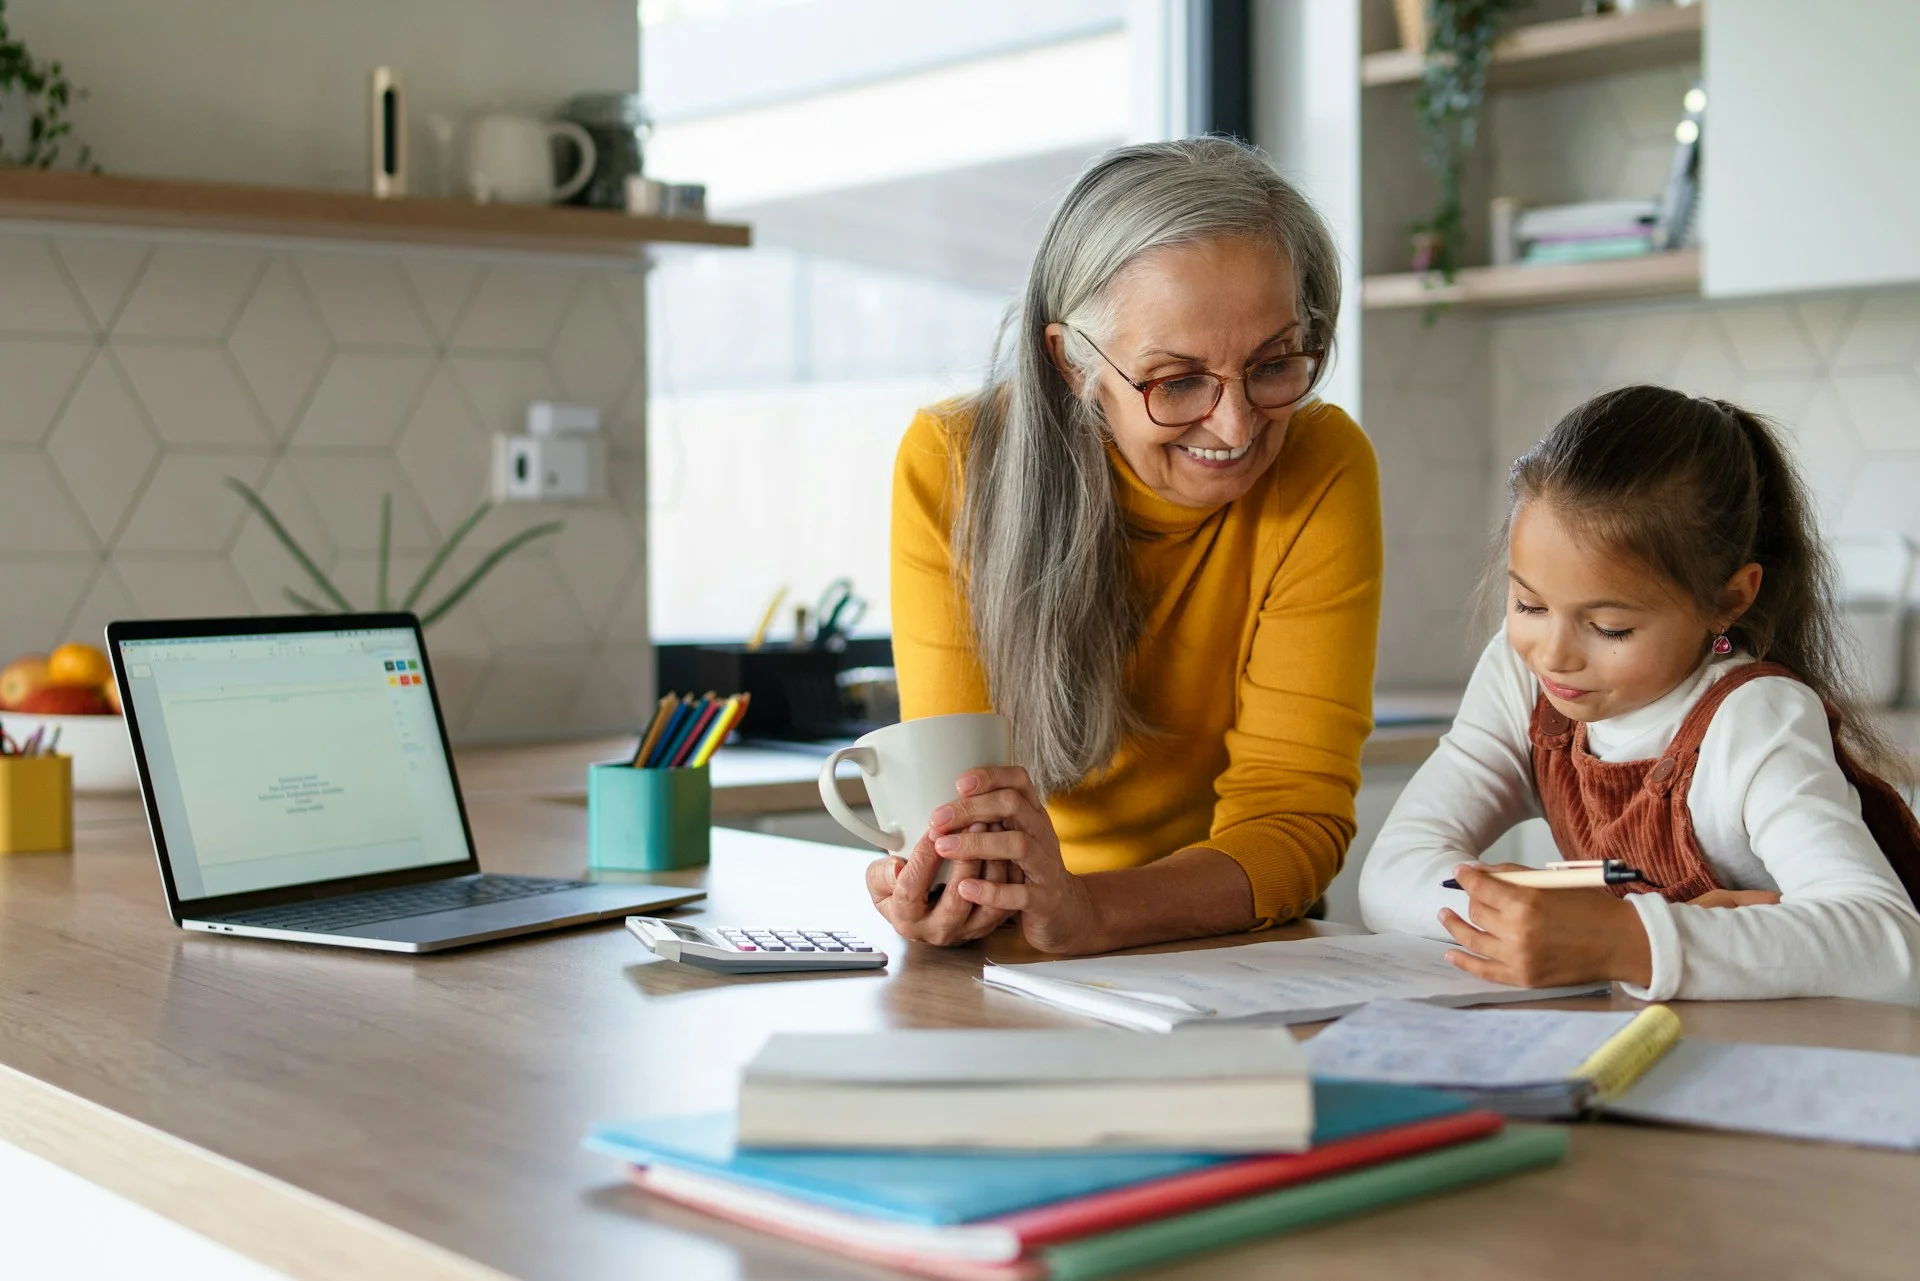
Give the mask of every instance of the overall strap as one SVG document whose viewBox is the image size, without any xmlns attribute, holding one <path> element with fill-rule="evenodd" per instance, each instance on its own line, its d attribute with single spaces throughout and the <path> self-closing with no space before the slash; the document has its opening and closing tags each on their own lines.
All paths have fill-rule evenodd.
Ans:
<svg viewBox="0 0 1920 1281">
<path fill-rule="evenodd" d="M 1732 693 L 1752 680 L 1774 676 L 1798 679 L 1791 669 L 1777 663 L 1758 661 L 1742 665 L 1717 678 L 1689 710 L 1668 746 L 1647 774 L 1646 787 L 1662 795 L 1680 779 L 1691 780 L 1693 759 L 1697 756 L 1708 727 L 1719 708 Z"/>
</svg>

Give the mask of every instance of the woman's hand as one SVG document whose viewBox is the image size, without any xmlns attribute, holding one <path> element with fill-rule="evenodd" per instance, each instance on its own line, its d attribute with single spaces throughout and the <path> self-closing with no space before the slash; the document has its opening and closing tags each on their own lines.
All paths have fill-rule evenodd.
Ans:
<svg viewBox="0 0 1920 1281">
<path fill-rule="evenodd" d="M 1471 921 L 1446 908 L 1439 913 L 1440 923 L 1466 951 L 1448 953 L 1449 962 L 1479 978 L 1522 987 L 1560 986 L 1614 979 L 1644 986 L 1651 980 L 1650 946 L 1634 906 L 1602 889 L 1543 889 L 1506 884 L 1489 874 L 1494 871 L 1522 870 L 1519 866 L 1466 863 L 1456 868 L 1456 878 L 1470 899 Z"/>
<path fill-rule="evenodd" d="M 932 833 L 923 835 L 909 858 L 886 857 L 869 864 L 866 883 L 875 906 L 900 936 L 945 947 L 965 943 L 988 935 L 1013 914 L 1009 911 L 975 905 L 952 891 L 952 882 L 930 902 L 934 874 L 943 861 L 934 848 Z M 976 877 L 995 882 L 1019 871 L 1007 864 L 982 865 L 971 862 L 954 862 L 949 871 L 949 878 Z"/>
<path fill-rule="evenodd" d="M 973 770 L 956 782 L 960 798 L 929 816 L 934 852 L 954 862 L 948 895 L 1004 916 L 1017 913 L 1028 942 L 1044 952 L 1079 953 L 1101 950 L 1098 913 L 1086 882 L 1065 869 L 1058 838 L 1040 796 L 1024 767 L 1010 766 Z M 1006 869 L 1002 876 L 982 874 L 981 870 Z"/>
</svg>

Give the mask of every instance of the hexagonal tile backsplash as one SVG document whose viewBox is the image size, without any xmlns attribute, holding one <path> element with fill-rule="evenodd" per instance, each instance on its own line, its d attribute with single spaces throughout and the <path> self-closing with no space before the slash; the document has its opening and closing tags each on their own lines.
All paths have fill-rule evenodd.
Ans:
<svg viewBox="0 0 1920 1281">
<path fill-rule="evenodd" d="M 404 588 L 442 539 L 485 495 L 490 432 L 514 427 L 528 397 L 563 395 L 601 407 L 615 452 L 642 439 L 639 425 L 614 421 L 640 403 L 642 279 L 638 265 L 579 265 L 461 255 L 80 231 L 48 235 L 24 227 L 0 232 L 0 660 L 76 638 L 95 642 L 110 618 L 289 610 L 283 589 L 310 590 L 298 566 L 222 483 L 230 475 L 256 485 L 351 600 L 371 603 L 380 494 L 393 495 L 394 583 Z M 643 469 L 618 467 L 608 503 L 495 513 L 436 581 L 442 591 L 477 563 L 479 554 L 533 516 L 567 521 L 567 531 L 522 553 L 428 635 L 452 732 L 467 739 L 629 729 L 651 687 L 651 653 L 633 626 L 631 601 L 644 599 L 644 496 L 619 480 Z"/>
</svg>

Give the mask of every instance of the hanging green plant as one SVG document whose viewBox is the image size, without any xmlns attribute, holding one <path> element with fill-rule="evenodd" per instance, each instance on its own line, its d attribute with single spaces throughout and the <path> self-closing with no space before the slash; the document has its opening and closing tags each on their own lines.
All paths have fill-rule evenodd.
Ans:
<svg viewBox="0 0 1920 1281">
<path fill-rule="evenodd" d="M 1512 14 L 1526 7 L 1530 0 L 1428 0 L 1427 44 L 1421 84 L 1414 102 L 1423 160 L 1438 182 L 1438 193 L 1432 217 L 1414 225 L 1417 269 L 1438 271 L 1449 284 L 1460 267 L 1466 241 L 1462 194 L 1466 166 L 1476 144 L 1489 67 L 1495 46 Z"/>
<path fill-rule="evenodd" d="M 389 562 L 392 506 L 390 493 L 382 498 L 376 586 L 372 607 L 373 611 L 413 610 L 456 549 L 490 511 L 493 505 L 484 501 L 447 538 L 403 597 L 396 601 L 389 595 Z M 226 482 L 262 521 L 311 580 L 325 601 L 318 600 L 290 588 L 282 589 L 288 600 L 305 613 L 355 612 L 353 605 L 305 550 L 258 493 L 237 478 L 229 477 Z M 561 532 L 561 522 L 548 522 L 520 531 L 492 550 L 437 604 L 418 610 L 422 626 L 431 626 L 459 604 L 498 564 L 532 541 Z"/>
<path fill-rule="evenodd" d="M 36 60 L 22 41 L 13 37 L 5 16 L 5 0 L 0 0 L 0 165 L 50 169 L 60 161 L 63 141 L 69 138 L 72 126 L 65 113 L 72 102 L 86 98 L 86 91 L 71 85 L 59 60 L 45 61 Z M 98 172 L 89 146 L 79 145 L 75 162 L 77 168 Z M 11 121 L 10 106 L 17 105 L 24 120 L 25 146 L 20 145 L 20 132 Z"/>
</svg>

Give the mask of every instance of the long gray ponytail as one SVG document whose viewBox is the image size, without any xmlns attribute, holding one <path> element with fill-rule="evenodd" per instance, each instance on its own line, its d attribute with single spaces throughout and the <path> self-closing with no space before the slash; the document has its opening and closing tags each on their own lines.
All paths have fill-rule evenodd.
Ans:
<svg viewBox="0 0 1920 1281">
<path fill-rule="evenodd" d="M 1145 727 L 1125 688 L 1125 673 L 1138 639 L 1142 608 L 1131 579 L 1128 529 L 1115 495 L 1105 447 L 1106 425 L 1097 397 L 1097 355 L 1075 330 L 1101 342 L 1113 327 L 1106 291 L 1120 271 L 1148 252 L 1233 236 L 1272 243 L 1294 269 L 1307 348 L 1331 349 L 1338 313 L 1341 279 L 1334 245 L 1315 209 L 1256 151 L 1227 139 L 1201 138 L 1117 148 L 1099 157 L 1081 174 L 1053 217 L 1034 259 L 1026 289 L 995 349 L 991 375 L 970 402 L 971 434 L 959 445 L 959 502 L 953 532 L 955 572 L 969 602 L 971 626 L 993 706 L 1013 723 L 1016 754 L 1045 793 L 1065 790 L 1109 765 L 1123 737 Z M 1067 356 L 1082 372 L 1078 394 L 1049 359 L 1044 331 L 1052 321 L 1068 324 Z"/>
</svg>

